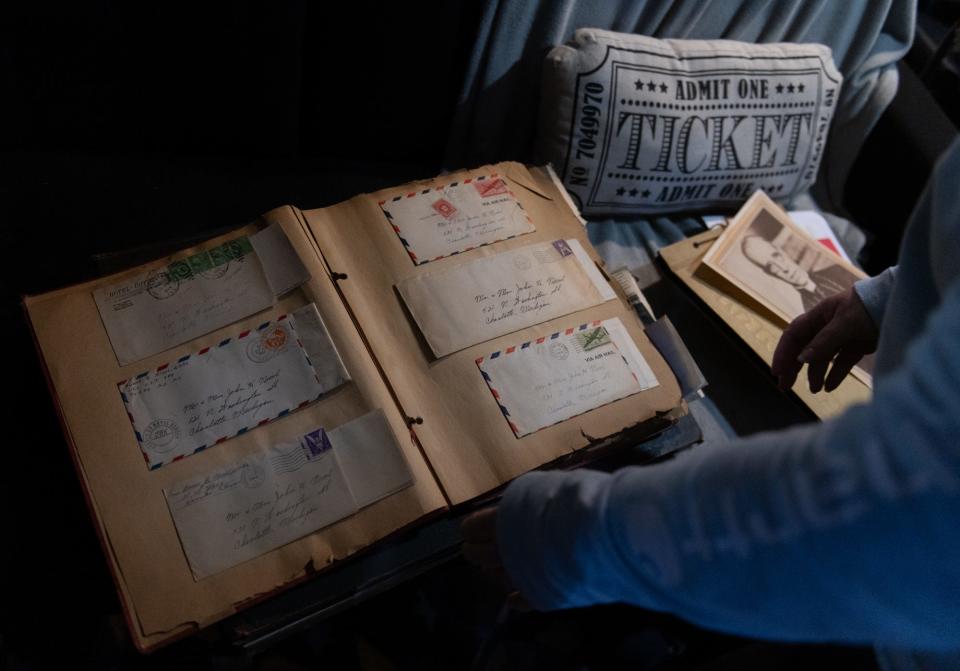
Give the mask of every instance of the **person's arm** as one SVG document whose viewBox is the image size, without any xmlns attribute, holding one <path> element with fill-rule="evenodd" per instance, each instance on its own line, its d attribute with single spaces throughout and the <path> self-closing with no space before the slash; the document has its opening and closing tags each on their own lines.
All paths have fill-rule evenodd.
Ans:
<svg viewBox="0 0 960 671">
<path fill-rule="evenodd" d="M 497 514 L 497 542 L 504 566 L 515 585 L 535 608 L 550 609 L 619 601 L 670 613 L 704 626 L 750 636 L 803 641 L 842 641 L 937 649 L 960 647 L 957 596 L 960 590 L 960 338 L 960 284 L 956 281 L 910 351 L 905 365 L 878 383 L 873 401 L 825 424 L 760 435 L 718 448 L 698 448 L 662 465 L 625 469 L 612 475 L 588 471 L 527 474 L 507 488 Z"/>
<path fill-rule="evenodd" d="M 895 282 L 898 270 L 895 266 L 887 269 L 879 275 L 856 282 L 854 288 L 867 311 L 873 320 L 878 330 L 882 323 L 884 313 Z"/>
</svg>

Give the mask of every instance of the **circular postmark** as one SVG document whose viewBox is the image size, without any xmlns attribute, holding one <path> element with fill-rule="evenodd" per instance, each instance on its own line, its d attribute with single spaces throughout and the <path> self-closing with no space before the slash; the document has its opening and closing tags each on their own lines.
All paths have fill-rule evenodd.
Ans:
<svg viewBox="0 0 960 671">
<path fill-rule="evenodd" d="M 530 269 L 532 265 L 530 258 L 525 255 L 518 255 L 513 262 L 515 267 L 519 270 L 524 271 Z"/>
<path fill-rule="evenodd" d="M 566 360 L 569 356 L 569 349 L 566 344 L 559 342 L 555 342 L 550 344 L 548 351 L 552 357 L 558 360 Z"/>
<path fill-rule="evenodd" d="M 157 419 L 150 423 L 146 428 L 142 435 L 143 441 L 147 448 L 159 453 L 163 454 L 172 450 L 180 439 L 180 429 L 177 423 L 172 420 L 166 419 Z"/>
<path fill-rule="evenodd" d="M 146 280 L 146 288 L 149 294 L 154 298 L 158 300 L 164 300 L 169 298 L 176 294 L 179 289 L 180 282 L 168 273 L 166 269 L 157 269 L 150 272 Z"/>
<path fill-rule="evenodd" d="M 250 341 L 247 346 L 247 355 L 249 359 L 255 363 L 263 363 L 267 361 L 285 350 L 289 341 L 289 337 L 285 327 L 278 325 L 273 326 L 273 327 L 266 329 L 256 338 Z"/>
<path fill-rule="evenodd" d="M 245 463 L 241 475 L 241 480 L 246 487 L 252 489 L 260 487 L 264 483 L 266 474 L 264 467 L 256 462 L 253 461 Z"/>
</svg>

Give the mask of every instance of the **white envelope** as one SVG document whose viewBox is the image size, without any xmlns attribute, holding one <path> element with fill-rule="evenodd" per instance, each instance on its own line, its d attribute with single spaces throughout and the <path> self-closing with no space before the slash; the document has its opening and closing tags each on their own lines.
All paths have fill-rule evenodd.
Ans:
<svg viewBox="0 0 960 671">
<path fill-rule="evenodd" d="M 179 345 L 270 307 L 275 298 L 310 278 L 280 226 L 273 225 L 251 236 L 239 236 L 220 245 L 172 262 L 167 266 L 137 275 L 122 282 L 96 289 L 93 296 L 119 362 L 123 366 Z"/>
<path fill-rule="evenodd" d="M 656 377 L 619 319 L 614 318 L 575 326 L 494 352 L 475 361 L 501 411 L 515 435 L 519 438 L 593 409 L 658 385 Z"/>
<path fill-rule="evenodd" d="M 328 432 L 320 428 L 295 440 L 274 445 L 267 450 L 205 475 L 174 484 L 164 492 L 187 558 L 196 579 L 201 579 L 258 556 L 345 518 L 367 505 L 411 484 L 412 480 L 408 467 L 381 410 L 375 410 Z M 368 472 L 356 471 L 357 464 L 367 464 Z"/>
<path fill-rule="evenodd" d="M 497 241 L 509 239 L 535 230 L 533 222 L 509 189 L 507 182 L 495 174 L 399 195 L 380 202 L 380 206 L 414 264 L 422 264 Z"/>
<path fill-rule="evenodd" d="M 617 297 L 577 239 L 569 239 L 535 244 L 480 258 L 443 270 L 419 275 L 398 283 L 397 288 L 435 355 L 443 356 L 487 340 L 612 300 Z"/>
<path fill-rule="evenodd" d="M 152 469 L 207 448 L 290 413 L 311 402 L 347 379 L 335 350 L 325 334 L 336 361 L 323 380 L 319 378 L 301 342 L 294 316 L 287 315 L 240 334 L 117 384 L 148 466 Z M 320 347 L 314 356 L 331 356 Z M 306 326 L 317 327 L 304 319 Z M 317 340 L 312 334 L 308 342 Z"/>
</svg>

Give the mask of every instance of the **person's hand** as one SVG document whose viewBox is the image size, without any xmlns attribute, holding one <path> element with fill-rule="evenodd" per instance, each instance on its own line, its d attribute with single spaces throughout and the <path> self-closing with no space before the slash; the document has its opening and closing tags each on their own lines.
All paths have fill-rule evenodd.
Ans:
<svg viewBox="0 0 960 671">
<path fill-rule="evenodd" d="M 489 507 L 471 514 L 462 521 L 461 530 L 464 538 L 463 551 L 465 558 L 476 566 L 499 586 L 509 593 L 507 603 L 512 608 L 523 611 L 529 608 L 522 596 L 514 590 L 502 562 L 496 539 L 496 523 L 497 507 Z"/>
<path fill-rule="evenodd" d="M 501 560 L 496 537 L 496 507 L 488 507 L 473 513 L 466 517 L 461 524 L 461 530 L 464 538 L 463 549 L 464 557 L 496 582 L 506 588 L 509 587 L 509 580 Z"/>
<path fill-rule="evenodd" d="M 846 291 L 826 298 L 809 311 L 792 321 L 785 330 L 774 353 L 772 371 L 778 378 L 778 386 L 784 392 L 792 387 L 804 363 L 808 364 L 808 379 L 811 392 L 816 393 L 823 389 L 829 392 L 835 389 L 860 359 L 876 350 L 879 331 L 853 287 Z"/>
</svg>

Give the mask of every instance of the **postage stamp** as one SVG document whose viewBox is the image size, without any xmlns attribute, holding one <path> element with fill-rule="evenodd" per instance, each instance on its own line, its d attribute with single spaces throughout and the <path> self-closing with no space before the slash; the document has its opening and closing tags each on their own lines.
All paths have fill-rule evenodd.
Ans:
<svg viewBox="0 0 960 671">
<path fill-rule="evenodd" d="M 301 443 L 309 461 L 317 460 L 324 453 L 332 448 L 332 445 L 325 430 L 322 427 L 316 430 L 304 435 Z"/>
<path fill-rule="evenodd" d="M 571 256 L 573 252 L 567 242 L 563 239 L 559 239 L 552 243 L 553 247 L 559 252 L 562 257 Z"/>
<path fill-rule="evenodd" d="M 449 220 L 455 217 L 459 212 L 457 208 L 447 200 L 442 198 L 432 204 L 433 209 L 444 218 Z"/>
<path fill-rule="evenodd" d="M 474 186 L 481 197 L 486 197 L 507 194 L 508 192 L 506 183 L 501 178 L 494 178 L 492 179 L 473 182 Z"/>
<path fill-rule="evenodd" d="M 593 329 L 581 332 L 575 334 L 576 341 L 583 351 L 588 351 L 607 344 L 611 342 L 609 334 L 603 326 Z"/>
<path fill-rule="evenodd" d="M 280 324 L 276 324 L 259 335 L 248 343 L 246 352 L 249 359 L 255 363 L 263 363 L 267 361 L 285 350 L 289 341 L 287 332 L 285 326 Z"/>
</svg>

